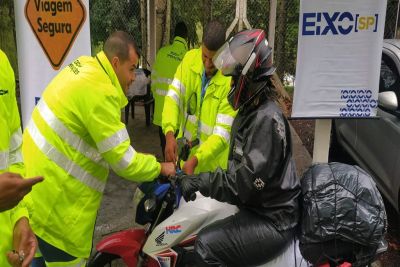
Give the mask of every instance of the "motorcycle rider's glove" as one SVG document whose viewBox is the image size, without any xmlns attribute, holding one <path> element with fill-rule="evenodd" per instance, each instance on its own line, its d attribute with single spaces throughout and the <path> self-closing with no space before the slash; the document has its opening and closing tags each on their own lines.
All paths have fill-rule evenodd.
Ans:
<svg viewBox="0 0 400 267">
<path fill-rule="evenodd" d="M 196 199 L 196 193 L 199 189 L 200 185 L 200 181 L 199 176 L 195 175 L 183 175 L 181 178 L 180 183 L 182 194 L 185 201 L 192 201 Z"/>
</svg>

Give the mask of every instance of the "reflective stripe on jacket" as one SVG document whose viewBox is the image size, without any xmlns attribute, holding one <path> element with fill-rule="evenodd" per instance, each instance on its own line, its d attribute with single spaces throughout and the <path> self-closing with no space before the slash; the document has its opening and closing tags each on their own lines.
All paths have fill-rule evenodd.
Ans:
<svg viewBox="0 0 400 267">
<path fill-rule="evenodd" d="M 188 51 L 175 73 L 174 79 L 169 87 L 168 93 L 164 105 L 162 127 L 165 134 L 170 131 L 174 132 L 179 129 L 179 138 L 183 135 L 189 140 L 193 140 L 199 137 L 200 145 L 193 148 L 190 155 L 195 155 L 198 160 L 198 165 L 195 170 L 195 173 L 212 171 L 219 167 L 226 169 L 231 126 L 236 113 L 229 104 L 227 99 L 227 95 L 230 89 L 231 78 L 223 76 L 219 70 L 210 80 L 200 109 L 202 75 L 204 71 L 201 48 Z M 196 114 L 187 116 L 186 111 L 188 101 L 193 94 L 197 100 Z M 186 117 L 188 118 L 186 125 L 186 129 L 183 129 Z"/>
<path fill-rule="evenodd" d="M 0 50 L 0 174 L 9 171 L 17 172 L 23 175 L 24 170 L 23 168 L 21 152 L 22 136 L 20 125 L 20 118 L 16 98 L 14 72 L 4 52 Z M 6 256 L 7 252 L 14 249 L 13 246 L 13 231 L 15 223 L 22 217 L 28 217 L 28 211 L 24 203 L 21 203 L 12 209 L 0 213 L 0 266 L 9 266 Z"/>
<path fill-rule="evenodd" d="M 154 125 L 162 126 L 162 114 L 164 103 L 164 99 L 167 94 L 169 85 L 172 81 L 176 70 L 179 64 L 187 51 L 187 43 L 185 39 L 177 36 L 174 39 L 173 43 L 160 49 L 157 53 L 156 59 L 153 68 L 151 78 L 151 88 L 155 101 L 153 121 Z"/>
<path fill-rule="evenodd" d="M 9 170 L 23 174 L 23 168 L 21 151 L 22 139 L 22 134 L 20 126 L 20 118 L 16 98 L 15 81 L 14 72 L 10 64 L 6 55 L 0 50 L 0 126 L 0 170 Z"/>
<path fill-rule="evenodd" d="M 127 104 L 127 100 L 119 83 L 116 75 L 104 52 L 100 52 L 96 57 L 80 57 L 65 68 L 49 83 L 35 109 L 23 135 L 23 152 L 27 176 L 44 175 L 45 181 L 38 186 L 34 186 L 31 194 L 35 210 L 32 220 L 32 226 L 36 234 L 50 244 L 76 257 L 87 258 L 90 253 L 95 221 L 102 195 L 108 176 L 110 166 L 118 175 L 137 182 L 150 181 L 159 175 L 161 167 L 154 156 L 137 153 L 130 143 L 130 139 L 125 126 L 120 119 L 120 110 Z"/>
</svg>

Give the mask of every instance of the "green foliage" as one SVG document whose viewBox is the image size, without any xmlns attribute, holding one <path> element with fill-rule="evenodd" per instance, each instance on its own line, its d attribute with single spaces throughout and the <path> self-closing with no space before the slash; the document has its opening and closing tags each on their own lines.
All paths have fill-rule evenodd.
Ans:
<svg viewBox="0 0 400 267">
<path fill-rule="evenodd" d="M 220 1 L 214 0 L 210 2 L 212 2 L 211 9 L 211 20 L 215 19 L 219 21 L 227 28 L 229 27 L 233 20 L 235 16 L 236 0 L 226 0 Z"/>
<path fill-rule="evenodd" d="M 229 26 L 235 14 L 235 0 L 208 0 L 198 1 L 176 0 L 172 0 L 171 23 L 171 30 L 177 21 L 184 21 L 187 25 L 189 33 L 188 39 L 190 48 L 197 47 L 201 44 L 203 28 L 205 22 L 215 19 L 219 20 L 225 27 Z"/>
<path fill-rule="evenodd" d="M 288 11 L 285 15 L 286 17 L 286 23 L 285 27 L 286 29 L 283 42 L 285 42 L 284 48 L 286 48 L 282 52 L 284 55 L 285 65 L 284 63 L 285 68 L 283 70 L 282 75 L 289 74 L 294 76 L 295 72 L 297 55 L 298 35 L 299 21 L 299 9 L 300 1 L 298 0 L 292 1 L 294 0 L 289 0 Z"/>
<path fill-rule="evenodd" d="M 253 28 L 257 28 L 262 29 L 267 33 L 267 38 L 269 34 L 268 30 L 269 24 L 269 1 L 248 1 L 248 6 L 247 17 L 250 24 Z"/>
<path fill-rule="evenodd" d="M 294 90 L 294 86 L 284 86 L 285 89 L 287 93 L 291 96 L 293 95 Z"/>
<path fill-rule="evenodd" d="M 98 46 L 102 44 L 112 32 L 119 30 L 125 31 L 129 33 L 134 37 L 137 44 L 140 48 L 141 44 L 140 17 L 140 2 L 131 0 L 122 1 L 118 0 L 90 0 L 90 15 L 91 41 L 93 53 L 98 50 Z"/>
<path fill-rule="evenodd" d="M 140 14 L 140 0 L 90 0 L 89 5 L 92 52 L 94 54 L 101 50 L 104 42 L 111 32 L 117 30 L 123 30 L 132 34 L 140 48 L 142 41 Z M 236 0 L 201 0 L 197 1 L 179 0 L 171 0 L 171 34 L 173 34 L 174 25 L 179 21 L 183 21 L 187 24 L 189 31 L 189 45 L 191 48 L 200 46 L 204 24 L 213 19 L 219 19 L 228 29 L 235 17 Z M 288 74 L 295 75 L 299 17 L 299 0 L 278 0 L 278 8 L 283 2 L 285 7 L 281 12 L 277 9 L 277 19 L 274 54 L 275 64 L 281 77 Z M 8 56 L 17 76 L 17 55 L 15 39 L 14 2 L 23 0 L 0 0 L 0 47 Z M 247 19 L 252 27 L 264 29 L 267 33 L 267 39 L 270 35 L 269 30 L 269 0 L 247 0 Z M 396 22 L 398 0 L 388 0 L 385 27 L 385 38 L 393 38 Z M 284 24 L 279 26 L 278 21 Z M 231 34 L 235 33 L 236 29 Z"/>
<path fill-rule="evenodd" d="M 196 4 L 190 1 L 173 1 L 171 11 L 171 36 L 172 38 L 174 26 L 177 22 L 182 21 L 187 25 L 188 31 L 188 39 L 189 47 L 194 47 L 198 45 L 200 41 L 199 37 L 197 33 L 196 25 L 200 23 L 200 25 L 202 20 L 200 7 L 200 1 Z"/>
<path fill-rule="evenodd" d="M 14 70 L 16 78 L 18 78 L 17 57 L 15 34 L 15 22 L 14 15 L 13 0 L 1 0 L 0 3 L 0 49 L 4 51 L 8 58 Z"/>
</svg>

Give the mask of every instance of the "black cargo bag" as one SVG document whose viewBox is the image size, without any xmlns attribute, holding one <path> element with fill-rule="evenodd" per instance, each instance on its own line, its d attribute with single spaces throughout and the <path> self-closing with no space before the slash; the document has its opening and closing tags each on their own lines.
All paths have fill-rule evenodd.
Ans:
<svg viewBox="0 0 400 267">
<path fill-rule="evenodd" d="M 354 266 L 365 266 L 373 261 L 379 244 L 384 237 L 386 229 L 386 214 L 382 198 L 371 176 L 359 167 L 340 163 L 313 164 L 303 175 L 301 183 L 302 189 L 302 208 L 300 240 L 300 250 L 304 258 L 313 264 L 319 264 L 327 262 L 336 263 L 344 261 L 350 262 Z"/>
</svg>

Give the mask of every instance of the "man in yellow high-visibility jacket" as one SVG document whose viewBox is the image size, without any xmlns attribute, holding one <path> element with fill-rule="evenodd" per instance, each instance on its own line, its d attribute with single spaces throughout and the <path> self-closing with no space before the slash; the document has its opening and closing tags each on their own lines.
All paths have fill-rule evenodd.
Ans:
<svg viewBox="0 0 400 267">
<path fill-rule="evenodd" d="M 40 178 L 24 179 L 20 176 L 24 171 L 22 160 L 21 151 L 22 132 L 20 126 L 20 118 L 16 100 L 14 72 L 4 52 L 0 50 L 0 157 L 0 266 L 29 266 L 37 247 L 37 241 L 30 227 L 28 210 L 24 202 L 20 202 L 25 195 L 31 190 L 32 186 L 44 178 Z M 19 174 L 13 173 L 9 173 L 9 171 L 18 172 Z"/>
<path fill-rule="evenodd" d="M 165 157 L 167 161 L 177 162 L 177 150 L 178 146 L 174 134 L 179 129 L 178 138 L 184 136 L 190 141 L 199 140 L 200 144 L 192 148 L 188 159 L 183 166 L 183 171 L 188 174 L 213 171 L 218 167 L 226 170 L 231 126 L 236 113 L 228 103 L 227 96 L 230 90 L 231 78 L 223 76 L 215 67 L 212 61 L 214 54 L 225 43 L 225 29 L 218 21 L 210 21 L 203 32 L 203 43 L 201 48 L 188 51 L 178 67 L 165 100 L 162 118 L 162 127 L 166 137 Z M 190 115 L 186 114 L 188 105 L 192 106 L 191 110 L 196 112 Z"/>
<path fill-rule="evenodd" d="M 38 239 L 40 251 L 43 257 L 34 260 L 35 266 L 40 266 L 44 260 L 47 266 L 84 265 L 90 253 L 96 216 L 109 173 L 109 166 L 120 176 L 136 182 L 151 181 L 161 174 L 166 176 L 175 175 L 175 166 L 170 163 L 158 163 L 154 156 L 136 152 L 130 144 L 130 139 L 125 126 L 120 120 L 121 110 L 128 102 L 125 94 L 134 79 L 134 72 L 138 63 L 138 54 L 135 42 L 129 34 L 120 31 L 114 33 L 106 40 L 103 51 L 93 57 L 83 56 L 78 58 L 61 71 L 48 85 L 34 110 L 30 121 L 26 127 L 23 137 L 23 154 L 27 176 L 42 174 L 46 178 L 43 183 L 33 188 L 31 195 L 35 211 L 31 219 L 33 229 Z"/>
<path fill-rule="evenodd" d="M 183 22 L 178 22 L 175 27 L 174 36 L 175 36 L 172 44 L 162 47 L 157 53 L 152 71 L 151 80 L 151 88 L 155 102 L 153 123 L 159 127 L 159 133 L 162 152 L 164 155 L 165 147 L 165 136 L 162 130 L 162 113 L 164 105 L 164 99 L 168 92 L 168 87 L 171 83 L 174 77 L 175 72 L 178 66 L 179 65 L 188 49 L 187 41 L 186 40 L 188 34 L 186 24 Z"/>
</svg>

